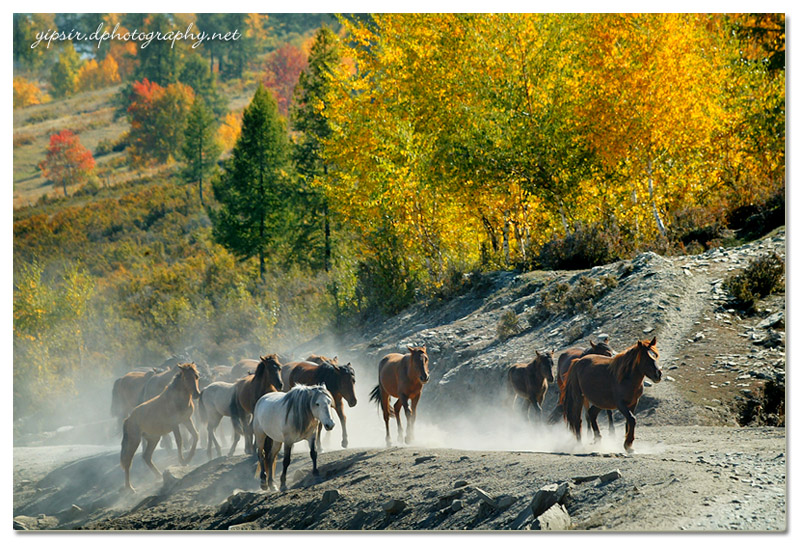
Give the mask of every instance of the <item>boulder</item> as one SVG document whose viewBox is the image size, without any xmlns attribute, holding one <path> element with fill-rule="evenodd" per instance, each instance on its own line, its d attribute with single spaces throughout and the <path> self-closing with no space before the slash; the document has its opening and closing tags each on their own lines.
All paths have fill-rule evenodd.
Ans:
<svg viewBox="0 0 800 545">
<path fill-rule="evenodd" d="M 387 515 L 391 515 L 399 513 L 406 509 L 407 505 L 403 500 L 396 499 L 392 499 L 384 504 L 382 507 Z"/>
<path fill-rule="evenodd" d="M 534 518 L 545 512 L 554 505 L 563 501 L 568 494 L 571 487 L 569 482 L 564 482 L 560 483 L 554 483 L 546 485 L 538 490 L 534 495 L 530 504 L 531 511 Z"/>
<path fill-rule="evenodd" d="M 537 517 L 535 519 L 531 525 L 531 530 L 563 531 L 571 529 L 571 520 L 569 515 L 565 508 L 560 504 L 555 504 Z"/>
</svg>

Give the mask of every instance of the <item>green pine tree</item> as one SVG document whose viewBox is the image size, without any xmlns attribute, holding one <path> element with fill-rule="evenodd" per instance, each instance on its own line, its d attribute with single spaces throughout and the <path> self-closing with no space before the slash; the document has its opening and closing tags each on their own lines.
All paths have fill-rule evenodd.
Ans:
<svg viewBox="0 0 800 545">
<path fill-rule="evenodd" d="M 303 216 L 303 220 L 296 231 L 299 243 L 319 247 L 318 239 L 322 237 L 321 252 L 298 252 L 297 255 L 317 256 L 322 252 L 322 259 L 310 259 L 311 266 L 319 266 L 320 262 L 325 271 L 330 271 L 331 253 L 331 236 L 328 204 L 323 192 L 314 186 L 313 181 L 327 174 L 327 166 L 322 157 L 322 142 L 330 135 L 331 131 L 327 118 L 323 115 L 325 98 L 328 91 L 329 82 L 328 74 L 341 61 L 334 33 L 325 26 L 317 31 L 309 56 L 307 69 L 301 73 L 295 91 L 295 96 L 292 102 L 291 117 L 293 128 L 298 134 L 293 151 L 293 160 L 300 177 L 299 189 L 296 195 L 299 207 L 310 212 Z"/>
<path fill-rule="evenodd" d="M 201 205 L 205 205 L 203 197 L 203 180 L 209 178 L 216 169 L 221 149 L 216 139 L 216 123 L 213 115 L 201 97 L 196 98 L 188 115 L 182 150 L 186 165 L 182 173 L 184 180 L 188 183 L 197 183 Z"/>
<path fill-rule="evenodd" d="M 213 192 L 221 207 L 210 211 L 214 239 L 241 259 L 258 257 L 260 277 L 264 280 L 266 256 L 275 249 L 287 227 L 286 183 L 290 166 L 289 145 L 285 121 L 279 115 L 275 98 L 260 84 L 253 99 L 243 114 L 241 133 L 220 179 L 212 183 Z"/>
<path fill-rule="evenodd" d="M 222 118 L 228 111 L 228 101 L 219 91 L 216 75 L 212 73 L 208 63 L 197 53 L 188 55 L 182 67 L 179 80 L 183 83 L 192 87 L 196 95 L 202 97 L 206 104 L 213 113 L 216 118 Z"/>
</svg>

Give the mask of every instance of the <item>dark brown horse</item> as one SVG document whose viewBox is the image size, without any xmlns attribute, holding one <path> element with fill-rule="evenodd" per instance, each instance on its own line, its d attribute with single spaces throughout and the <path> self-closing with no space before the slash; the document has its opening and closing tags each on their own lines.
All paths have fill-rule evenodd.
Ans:
<svg viewBox="0 0 800 545">
<path fill-rule="evenodd" d="M 248 375 L 236 381 L 236 391 L 231 402 L 231 415 L 234 431 L 234 443 L 238 441 L 238 436 L 243 435 L 245 440 L 245 453 L 255 453 L 253 445 L 253 433 L 251 417 L 255 405 L 260 397 L 269 392 L 277 392 L 282 390 L 283 384 L 281 378 L 281 365 L 276 354 L 261 357 L 254 374 Z"/>
<path fill-rule="evenodd" d="M 558 362 L 557 383 L 560 393 L 564 388 L 564 378 L 569 368 L 574 361 L 588 355 L 595 354 L 610 357 L 617 354 L 608 344 L 605 340 L 601 341 L 596 344 L 590 340 L 590 347 L 585 349 L 575 348 L 570 348 L 564 351 L 559 357 Z M 551 424 L 559 421 L 563 416 L 563 407 L 558 403 L 548 419 Z M 607 413 L 609 429 L 610 434 L 614 434 L 613 411 L 608 410 Z"/>
<path fill-rule="evenodd" d="M 389 430 L 389 420 L 392 415 L 396 416 L 398 431 L 398 442 L 402 437 L 402 427 L 400 419 L 400 407 L 404 409 L 408 428 L 405 440 L 407 444 L 413 441 L 413 430 L 416 417 L 416 408 L 424 385 L 430 378 L 428 367 L 428 357 L 425 347 L 409 347 L 409 354 L 392 353 L 387 355 L 380 361 L 378 370 L 379 380 L 378 385 L 371 391 L 370 399 L 380 404 L 385 424 L 387 446 L 391 446 L 391 440 Z M 389 404 L 390 397 L 398 398 L 392 409 Z"/>
<path fill-rule="evenodd" d="M 142 402 L 142 394 L 145 386 L 148 381 L 158 370 L 154 368 L 146 371 L 131 371 L 114 381 L 112 390 L 111 414 L 119 420 L 119 429 L 121 429 L 124 420 L 136 406 Z"/>
<path fill-rule="evenodd" d="M 530 409 L 533 408 L 535 412 L 535 419 L 540 422 L 542 414 L 542 403 L 548 388 L 548 384 L 554 382 L 553 370 L 554 364 L 552 351 L 542 354 L 537 349 L 535 358 L 528 364 L 520 363 L 512 365 L 507 372 L 508 385 L 514 396 L 514 403 L 518 397 L 524 400 L 524 408 L 526 416 L 530 420 Z"/>
<path fill-rule="evenodd" d="M 346 449 L 348 445 L 348 439 L 346 427 L 346 419 L 343 409 L 343 400 L 346 400 L 351 408 L 356 406 L 357 400 L 354 389 L 355 379 L 355 373 L 350 363 L 343 366 L 336 365 L 338 358 L 330 360 L 321 356 L 315 358 L 325 358 L 319 364 L 311 361 L 295 362 L 283 365 L 281 372 L 284 391 L 289 391 L 295 384 L 302 384 L 310 386 L 319 385 L 324 385 L 333 397 L 334 407 L 342 425 L 342 439 L 341 446 Z M 321 453 L 321 443 L 318 436 L 317 447 Z M 317 432 L 321 433 L 321 423 Z"/>
<path fill-rule="evenodd" d="M 160 438 L 171 432 L 175 437 L 179 459 L 182 464 L 187 464 L 194 455 L 198 440 L 198 435 L 191 420 L 194 407 L 192 398 L 199 396 L 198 373 L 194 363 L 177 364 L 177 372 L 170 383 L 160 394 L 136 407 L 124 421 L 120 460 L 125 474 L 125 488 L 133 491 L 130 481 L 130 469 L 133 456 L 141 441 L 145 439 L 145 448 L 143 454 L 144 461 L 157 477 L 161 477 L 161 474 L 152 462 L 152 455 Z M 187 458 L 185 460 L 182 451 L 182 440 L 179 427 L 182 423 L 188 428 L 193 438 L 192 446 Z"/>
<path fill-rule="evenodd" d="M 624 444 L 625 449 L 630 452 L 632 448 L 636 420 L 633 414 L 643 391 L 643 382 L 645 375 L 656 383 L 661 380 L 662 372 L 657 363 L 658 354 L 655 337 L 650 341 L 640 341 L 626 350 L 610 358 L 598 355 L 587 355 L 573 362 L 566 374 L 560 400 L 568 425 L 579 440 L 581 433 L 581 415 L 583 408 L 587 408 L 588 418 L 597 440 L 600 436 L 596 418 L 600 410 L 620 409 L 626 420 L 626 436 Z"/>
</svg>

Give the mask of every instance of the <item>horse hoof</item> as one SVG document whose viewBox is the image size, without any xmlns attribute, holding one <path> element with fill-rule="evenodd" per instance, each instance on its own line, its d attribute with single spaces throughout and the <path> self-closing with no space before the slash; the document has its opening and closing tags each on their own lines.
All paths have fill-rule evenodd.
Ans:
<svg viewBox="0 0 800 545">
<path fill-rule="evenodd" d="M 342 448 L 345 448 L 345 450 L 348 446 L 348 442 L 344 440 L 341 443 Z"/>
<path fill-rule="evenodd" d="M 632 446 L 633 445 L 625 445 L 624 447 L 627 454 L 632 454 L 635 452 Z"/>
</svg>

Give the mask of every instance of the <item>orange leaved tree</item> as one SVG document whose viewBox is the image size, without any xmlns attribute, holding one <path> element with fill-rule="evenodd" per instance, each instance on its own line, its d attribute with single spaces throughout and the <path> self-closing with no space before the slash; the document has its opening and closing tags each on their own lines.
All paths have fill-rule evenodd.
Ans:
<svg viewBox="0 0 800 545">
<path fill-rule="evenodd" d="M 44 176 L 55 184 L 62 184 L 64 195 L 68 197 L 67 186 L 86 181 L 90 178 L 95 167 L 95 161 L 91 152 L 80 143 L 79 137 L 70 130 L 66 129 L 51 136 L 45 160 L 38 164 Z"/>
</svg>

